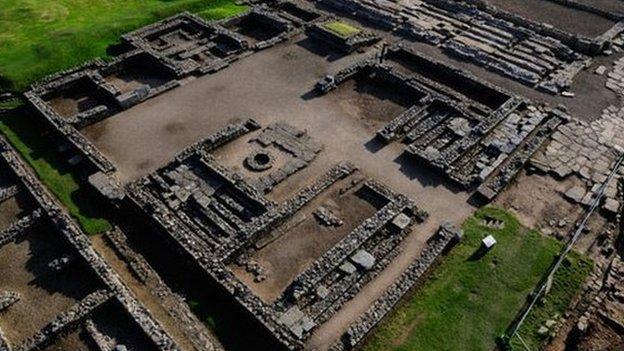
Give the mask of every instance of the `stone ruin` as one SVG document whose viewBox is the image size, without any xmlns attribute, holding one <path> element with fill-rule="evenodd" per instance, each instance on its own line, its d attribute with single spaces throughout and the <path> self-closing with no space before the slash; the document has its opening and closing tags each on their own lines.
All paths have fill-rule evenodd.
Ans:
<svg viewBox="0 0 624 351">
<path fill-rule="evenodd" d="M 606 181 L 617 160 L 624 152 L 623 124 L 624 118 L 624 108 L 613 105 L 603 109 L 601 117 L 591 122 L 579 121 L 573 121 L 559 128 L 551 137 L 548 146 L 531 159 L 530 166 L 535 170 L 553 175 L 556 179 L 562 179 L 570 175 L 576 175 L 584 183 L 570 188 L 563 195 L 571 202 L 589 207 L 601 188 L 601 184 Z M 618 196 L 618 185 L 621 181 L 624 171 L 621 167 L 605 186 L 604 199 L 600 204 L 603 211 L 612 216 L 618 215 L 622 199 Z M 619 98 L 624 97 L 624 59 L 620 58 L 609 68 L 602 66 L 597 69 L 599 74 L 604 69 L 602 73 L 607 75 L 606 88 L 611 90 L 617 94 Z"/>
<path fill-rule="evenodd" d="M 273 146 L 286 151 L 292 158 L 275 171 L 262 176 L 251 182 L 252 186 L 260 192 L 264 193 L 268 192 L 287 178 L 305 167 L 316 158 L 317 154 L 321 152 L 322 146 L 310 138 L 307 134 L 292 127 L 285 123 L 277 122 L 269 126 L 259 135 L 253 140 L 265 149 L 269 146 Z M 256 157 L 259 154 L 255 153 Z"/>
<path fill-rule="evenodd" d="M 339 163 L 309 185 L 282 203 L 276 203 L 267 199 L 238 173 L 221 165 L 210 152 L 222 144 L 219 140 L 232 140 L 252 130 L 245 126 L 258 125 L 249 121 L 229 126 L 183 152 L 170 164 L 128 187 L 129 196 L 139 209 L 151 218 L 169 240 L 178 246 L 214 280 L 232 294 L 232 298 L 243 307 L 282 343 L 290 349 L 301 349 L 313 330 L 327 320 L 358 292 L 361 287 L 376 276 L 399 252 L 398 247 L 412 225 L 426 219 L 427 215 L 412 201 L 372 179 L 348 181 L 349 185 L 338 193 L 361 191 L 372 194 L 380 203 L 377 212 L 357 226 L 340 241 L 294 278 L 272 303 L 261 298 L 230 269 L 231 264 L 245 265 L 254 275 L 254 282 L 261 283 L 268 273 L 256 263 L 247 259 L 255 250 L 285 234 L 281 227 L 316 198 L 336 187 L 337 182 L 347 181 L 358 171 L 354 165 L 346 162 Z M 303 144 L 292 137 L 303 136 L 300 132 L 284 123 L 277 123 L 259 132 L 258 140 L 264 144 L 277 143 L 294 153 Z M 324 207 L 313 212 L 317 218 L 328 225 L 340 227 L 342 221 Z M 303 153 L 301 159 L 311 161 L 318 151 L 316 146 Z"/>
<path fill-rule="evenodd" d="M 85 321 L 93 316 L 106 317 L 101 315 L 103 306 L 114 305 L 117 312 L 128 316 L 131 323 L 125 327 L 130 332 L 145 336 L 150 349 L 167 350 L 179 350 L 177 346 L 148 312 L 121 281 L 119 277 L 91 246 L 89 240 L 27 166 L 21 160 L 16 153 L 3 138 L 0 138 L 0 170 L 11 173 L 20 193 L 31 198 L 36 207 L 32 214 L 24 216 L 11 226 L 0 233 L 0 250 L 6 245 L 18 240 L 29 231 L 43 225 L 49 226 L 52 230 L 47 229 L 46 235 L 57 235 L 59 240 L 66 242 L 71 249 L 71 260 L 64 256 L 50 262 L 52 270 L 63 270 L 69 265 L 79 265 L 87 268 L 90 274 L 95 277 L 99 287 L 94 287 L 93 292 L 65 311 L 61 313 L 40 330 L 24 340 L 10 340 L 0 329 L 0 349 L 10 351 L 40 350 L 72 331 L 82 328 Z M 2 291 L 0 295 L 0 311 L 9 311 L 17 305 L 26 303 L 17 291 Z M 83 281 L 88 277 L 74 277 Z"/>
<path fill-rule="evenodd" d="M 121 36 L 125 51 L 109 62 L 98 59 L 70 70 L 59 72 L 46 78 L 33 86 L 25 94 L 28 103 L 67 143 L 68 147 L 74 155 L 70 157 L 75 164 L 85 160 L 89 169 L 107 174 L 114 172 L 116 168 L 80 131 L 84 128 L 176 87 L 192 78 L 221 70 L 231 63 L 256 51 L 268 48 L 303 31 L 305 26 L 312 25 L 320 13 L 288 3 L 280 5 L 283 11 L 269 9 L 265 6 L 257 6 L 242 14 L 224 21 L 208 22 L 195 15 L 185 12 Z M 262 25 L 262 33 L 249 29 L 251 25 Z M 257 33 L 260 39 L 254 38 Z"/>
<path fill-rule="evenodd" d="M 427 219 L 427 214 L 415 202 L 363 173 L 351 162 L 339 162 L 283 202 L 270 201 L 273 189 L 313 163 L 324 148 L 306 133 L 281 121 L 264 126 L 251 119 L 230 125 L 179 152 L 169 164 L 124 188 L 113 180 L 114 165 L 81 134 L 82 129 L 198 77 L 219 71 L 235 61 L 302 34 L 348 54 L 384 40 L 378 53 L 324 78 L 316 86 L 317 93 L 328 94 L 348 80 L 362 75 L 408 93 L 414 98 L 410 106 L 377 131 L 375 138 L 385 144 L 403 142 L 405 153 L 445 175 L 449 180 L 490 200 L 503 189 L 550 136 L 558 142 L 532 164 L 547 171 L 565 173 L 574 163 L 592 181 L 603 179 L 605 167 L 601 155 L 595 168 L 562 156 L 565 142 L 577 134 L 565 111 L 536 104 L 453 67 L 420 54 L 406 42 L 382 39 L 377 30 L 363 30 L 343 38 L 323 25 L 338 18 L 327 11 L 349 15 L 349 19 L 378 26 L 403 38 L 428 43 L 450 56 L 458 57 L 534 88 L 553 94 L 566 92 L 575 76 L 590 63 L 590 57 L 608 49 L 612 43 L 622 43 L 622 15 L 605 14 L 620 22 L 598 38 L 585 38 L 499 10 L 482 0 L 450 1 L 321 0 L 313 2 L 272 1 L 225 21 L 208 22 L 190 13 L 179 14 L 122 36 L 124 51 L 108 62 L 97 60 L 47 78 L 24 94 L 31 106 L 69 146 L 72 161 L 86 160 L 90 185 L 112 203 L 128 205 L 151 221 L 168 243 L 180 251 L 288 349 L 302 349 L 316 328 L 331 318 L 400 253 L 401 245 L 413 226 Z M 79 229 L 15 155 L 11 147 L 1 141 L 2 157 L 21 181 L 0 190 L 0 202 L 24 190 L 33 196 L 38 207 L 0 233 L 0 249 L 40 222 L 49 221 L 76 251 L 57 259 L 52 268 L 57 269 L 84 261 L 103 284 L 14 350 L 38 349 L 70 331 L 83 327 L 101 350 L 124 349 L 97 327 L 97 314 L 110 308 L 121 309 L 156 350 L 178 350 L 178 346 L 123 285 L 105 261 L 97 255 Z M 266 299 L 255 288 L 270 279 L 272 272 L 254 258 L 254 254 L 285 235 L 295 226 L 289 222 L 312 206 L 310 216 L 322 230 L 346 230 L 349 220 L 342 211 L 313 201 L 336 191 L 341 196 L 361 191 L 376 199 L 375 213 L 359 221 L 347 234 L 288 282 L 275 299 Z M 415 260 L 369 309 L 355 321 L 331 348 L 335 351 L 356 348 L 414 285 L 432 264 L 462 233 L 445 223 L 429 241 L 419 259 Z M 104 236 L 129 265 L 133 274 L 163 296 L 175 295 L 145 260 L 131 250 L 123 234 L 114 229 Z M 238 172 L 214 155 L 221 147 L 253 134 L 249 151 L 240 162 L 246 172 Z M 195 325 L 199 323 L 179 297 L 171 308 L 180 324 Z M 609 74 L 608 89 L 621 91 L 624 81 L 621 65 Z M 14 291 L 0 292 L 0 311 L 21 302 Z M 219 349 L 209 335 L 197 329 L 193 342 Z M 605 112 L 616 125 L 622 111 L 611 109 Z M 570 193 L 582 203 L 589 192 L 579 189 Z M 12 347 L 0 329 L 0 351 Z M 599 134 L 609 133 L 607 125 L 591 126 Z M 251 282 L 240 277 L 239 267 L 252 276 Z M 607 147 L 598 135 L 597 154 Z M 592 7 L 569 0 L 560 0 L 571 6 Z M 580 140 L 584 148 L 591 148 L 595 140 Z"/>
<path fill-rule="evenodd" d="M 179 85 L 182 80 L 220 70 L 235 60 L 304 32 L 348 53 L 379 38 L 365 30 L 344 39 L 322 26 L 332 19 L 310 6 L 288 2 L 275 2 L 270 6 L 262 5 L 227 21 L 207 22 L 189 13 L 180 14 L 121 36 L 128 50 L 108 64 L 98 60 L 75 69 L 49 77 L 26 93 L 29 102 L 67 142 L 71 151 L 68 156 L 73 164 L 85 160 L 90 170 L 109 175 L 117 169 L 82 133 L 80 129 Z M 491 200 L 513 177 L 556 127 L 569 119 L 564 112 L 533 105 L 521 98 L 456 69 L 421 55 L 399 44 L 384 48 L 378 56 L 355 64 L 325 79 L 317 87 L 322 94 L 355 75 L 371 74 L 384 81 L 408 87 L 418 98 L 411 107 L 379 131 L 377 136 L 385 142 L 400 140 L 406 144 L 406 152 L 447 174 L 450 179 L 469 189 L 480 186 L 479 193 Z M 417 3 L 357 2 L 327 0 L 320 3 L 354 13 L 356 18 L 374 22 L 396 32 L 417 37 L 462 57 L 478 61 L 489 68 L 530 84 L 556 93 L 567 87 L 552 82 L 572 79 L 585 65 L 588 58 L 581 53 L 579 41 L 565 40 L 545 30 L 533 31 L 520 21 L 499 19 L 500 11 L 488 6 L 433 0 Z M 262 191 L 276 185 L 283 174 L 289 175 L 304 166 L 301 162 L 293 162 L 274 176 L 255 181 L 253 186 Z M 129 83 L 132 77 L 143 76 L 148 66 L 151 79 Z M 74 104 L 78 109 L 69 114 L 61 107 Z M 615 26 L 613 37 L 606 38 L 601 48 L 620 32 Z M 72 95 L 77 86 L 81 87 L 79 96 Z M 251 163 L 251 167 L 261 168 L 270 166 Z M 249 29 L 252 24 L 262 27 L 256 31 Z M 468 22 L 481 25 L 466 26 Z M 468 55 L 466 50 L 478 51 Z M 533 56 L 535 62 L 526 61 Z M 398 13 L 411 14 L 402 17 Z"/>
<path fill-rule="evenodd" d="M 406 37 L 436 46 L 448 54 L 471 62 L 532 87 L 554 94 L 567 90 L 575 76 L 587 66 L 590 55 L 597 54 L 608 47 L 613 39 L 624 30 L 623 17 L 614 15 L 619 22 L 610 30 L 598 38 L 590 39 L 558 30 L 549 25 L 534 22 L 516 15 L 505 12 L 487 4 L 482 0 L 472 0 L 463 2 L 448 0 L 401 1 L 397 2 L 382 0 L 321 0 L 320 2 L 343 13 L 353 14 L 356 18 L 372 23 L 385 29 L 400 33 Z"/>
<path fill-rule="evenodd" d="M 377 132 L 377 138 L 384 143 L 400 141 L 406 145 L 405 151 L 420 161 L 446 174 L 451 180 L 467 189 L 478 187 L 478 192 L 488 200 L 492 200 L 513 178 L 530 158 L 559 126 L 571 119 L 563 111 L 532 105 L 527 101 L 475 77 L 398 45 L 381 52 L 376 58 L 358 62 L 320 81 L 316 87 L 319 93 L 326 94 L 347 80 L 363 75 L 382 81 L 402 91 L 409 91 L 419 98 L 414 100 L 413 105 L 393 119 Z"/>
<path fill-rule="evenodd" d="M 460 240 L 463 234 L 461 231 L 455 228 L 449 223 L 444 223 L 438 230 L 438 232 L 429 239 L 425 248 L 418 259 L 413 262 L 408 268 L 403 271 L 399 279 L 392 285 L 383 292 L 382 296 L 373 303 L 366 312 L 361 315 L 348 329 L 337 342 L 330 347 L 331 351 L 351 350 L 362 342 L 371 332 L 393 309 L 403 298 L 419 281 L 421 277 L 444 251 L 449 249 L 452 245 Z"/>
</svg>

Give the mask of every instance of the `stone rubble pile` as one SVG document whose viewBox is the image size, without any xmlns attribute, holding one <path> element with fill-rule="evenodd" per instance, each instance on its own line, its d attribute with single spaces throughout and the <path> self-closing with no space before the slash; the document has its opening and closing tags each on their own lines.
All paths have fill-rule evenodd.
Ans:
<svg viewBox="0 0 624 351">
<path fill-rule="evenodd" d="M 320 206 L 317 210 L 312 213 L 323 225 L 330 227 L 337 227 L 343 225 L 344 222 L 332 211 L 326 207 Z"/>
</svg>

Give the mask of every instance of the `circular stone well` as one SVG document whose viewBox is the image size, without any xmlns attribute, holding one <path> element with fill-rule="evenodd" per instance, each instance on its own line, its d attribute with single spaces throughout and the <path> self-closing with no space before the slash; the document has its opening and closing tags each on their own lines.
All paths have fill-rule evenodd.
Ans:
<svg viewBox="0 0 624 351">
<path fill-rule="evenodd" d="M 263 151 L 254 151 L 245 159 L 245 163 L 248 168 L 254 171 L 265 171 L 273 166 L 274 160 L 270 153 Z"/>
</svg>

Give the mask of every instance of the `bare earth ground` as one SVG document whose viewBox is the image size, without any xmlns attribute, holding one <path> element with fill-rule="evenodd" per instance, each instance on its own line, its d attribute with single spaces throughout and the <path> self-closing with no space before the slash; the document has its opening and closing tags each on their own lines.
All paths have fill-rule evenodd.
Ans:
<svg viewBox="0 0 624 351">
<path fill-rule="evenodd" d="M 549 222 L 553 220 L 557 222 L 562 219 L 567 219 L 570 225 L 582 212 L 582 208 L 566 200 L 563 195 L 567 190 L 575 185 L 583 184 L 580 180 L 575 177 L 570 177 L 562 181 L 558 181 L 551 177 L 534 174 L 529 175 L 523 171 L 519 176 L 517 180 L 512 184 L 495 200 L 494 204 L 504 208 L 508 209 L 515 214 L 523 225 L 530 228 L 545 228 L 550 226 Z M 561 227 L 559 231 L 565 231 L 566 227 Z"/>
<path fill-rule="evenodd" d="M 395 190 L 413 198 L 432 214 L 426 224 L 418 226 L 405 242 L 404 250 L 391 265 L 333 318 L 318 330 L 314 338 L 314 345 L 326 346 L 333 340 L 382 293 L 419 254 L 424 244 L 444 220 L 460 223 L 474 210 L 467 202 L 468 194 L 454 190 L 439 181 L 440 177 L 409 161 L 403 155 L 403 145 L 396 143 L 382 148 L 371 140 L 378 125 L 375 121 L 363 121 L 352 112 L 363 108 L 353 88 L 346 87 L 337 93 L 315 98 L 310 92 L 317 81 L 325 75 L 336 71 L 359 58 L 352 56 L 340 59 L 328 52 L 313 53 L 305 40 L 292 44 L 282 44 L 237 62 L 225 70 L 209 76 L 205 76 L 83 130 L 86 134 L 119 168 L 118 177 L 124 182 L 132 181 L 164 165 L 182 148 L 214 132 L 233 120 L 252 117 L 264 125 L 281 120 L 308 132 L 315 140 L 323 144 L 325 149 L 309 167 L 291 177 L 277 188 L 271 196 L 283 199 L 292 196 L 295 190 L 321 174 L 340 160 L 349 160 L 362 169 L 364 173 L 383 182 Z M 364 106 L 372 104 L 372 108 L 379 108 L 376 99 L 365 98 Z M 390 114 L 399 110 L 390 103 Z"/>
<path fill-rule="evenodd" d="M 25 208 L 20 204 L 19 193 L 18 195 L 8 199 L 5 201 L 0 203 L 0 231 L 4 230 L 20 218 L 25 212 Z"/>
<path fill-rule="evenodd" d="M 281 231 L 279 238 L 255 252 L 251 258 L 256 261 L 267 270 L 267 279 L 260 283 L 254 283 L 252 276 L 239 267 L 232 267 L 237 275 L 253 289 L 255 293 L 269 303 L 273 302 L 293 280 L 296 276 L 365 220 L 373 215 L 377 210 L 374 205 L 356 194 L 359 186 L 341 195 L 341 189 L 347 189 L 351 181 L 362 176 L 356 175 L 342 180 L 308 204 L 291 219 L 274 231 Z M 338 227 L 326 227 L 319 224 L 313 214 L 320 206 L 329 209 L 345 223 Z"/>
<path fill-rule="evenodd" d="M 58 339 L 54 343 L 43 350 L 44 351 L 64 351 L 68 350 L 77 351 L 94 351 L 95 349 L 88 346 L 87 336 L 79 329 L 69 334 Z"/>
<path fill-rule="evenodd" d="M 49 262 L 71 252 L 58 237 L 54 237 L 53 231 L 41 226 L 26 234 L 15 243 L 10 243 L 0 248 L 0 290 L 15 291 L 21 295 L 21 300 L 0 315 L 0 327 L 10 342 L 15 345 L 37 332 L 50 321 L 93 291 L 97 289 L 97 283 L 87 270 L 74 263 L 60 272 L 55 272 L 47 266 Z"/>
<path fill-rule="evenodd" d="M 595 37 L 607 31 L 615 22 L 601 16 L 584 11 L 566 7 L 553 1 L 537 0 L 488 0 L 488 2 L 497 7 L 506 11 L 518 14 L 533 21 L 548 23 L 556 27 L 572 33 L 583 35 L 591 38 Z"/>
</svg>

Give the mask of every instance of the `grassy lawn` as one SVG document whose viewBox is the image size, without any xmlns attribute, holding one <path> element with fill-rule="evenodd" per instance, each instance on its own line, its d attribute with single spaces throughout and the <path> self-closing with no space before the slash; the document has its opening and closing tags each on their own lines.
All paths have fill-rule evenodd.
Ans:
<svg viewBox="0 0 624 351">
<path fill-rule="evenodd" d="M 344 38 L 347 38 L 360 32 L 360 29 L 341 21 L 331 21 L 323 24 L 324 28 L 331 31 L 336 34 Z"/>
<path fill-rule="evenodd" d="M 438 266 L 424 285 L 387 320 L 364 348 L 368 351 L 385 350 L 492 350 L 496 343 L 496 339 L 503 334 L 563 245 L 554 239 L 547 238 L 535 231 L 522 227 L 514 216 L 500 209 L 489 207 L 480 210 L 464 224 L 465 237 Z M 480 242 L 488 234 L 493 234 L 498 242 L 491 251 L 482 256 L 477 254 Z M 502 229 L 493 229 L 482 225 L 482 219 L 486 216 L 498 218 L 506 223 Z M 570 290 L 568 294 L 573 295 L 576 290 Z"/>
<path fill-rule="evenodd" d="M 0 132 L 4 134 L 13 147 L 21 154 L 26 161 L 35 171 L 38 176 L 48 188 L 67 208 L 72 216 L 76 218 L 83 229 L 89 234 L 101 233 L 111 228 L 110 223 L 104 219 L 98 205 L 92 200 L 93 196 L 88 193 L 85 187 L 80 186 L 80 176 L 65 163 L 61 161 L 51 145 L 54 145 L 46 136 L 43 130 L 30 120 L 23 112 L 17 110 L 0 117 Z"/>
<path fill-rule="evenodd" d="M 207 19 L 219 19 L 245 11 L 245 7 L 234 4 L 233 0 L 0 0 L 0 88 L 23 90 L 28 84 L 54 72 L 72 67 L 94 58 L 107 56 L 106 50 L 109 45 L 116 43 L 121 34 L 184 10 L 192 11 Z"/>
</svg>

